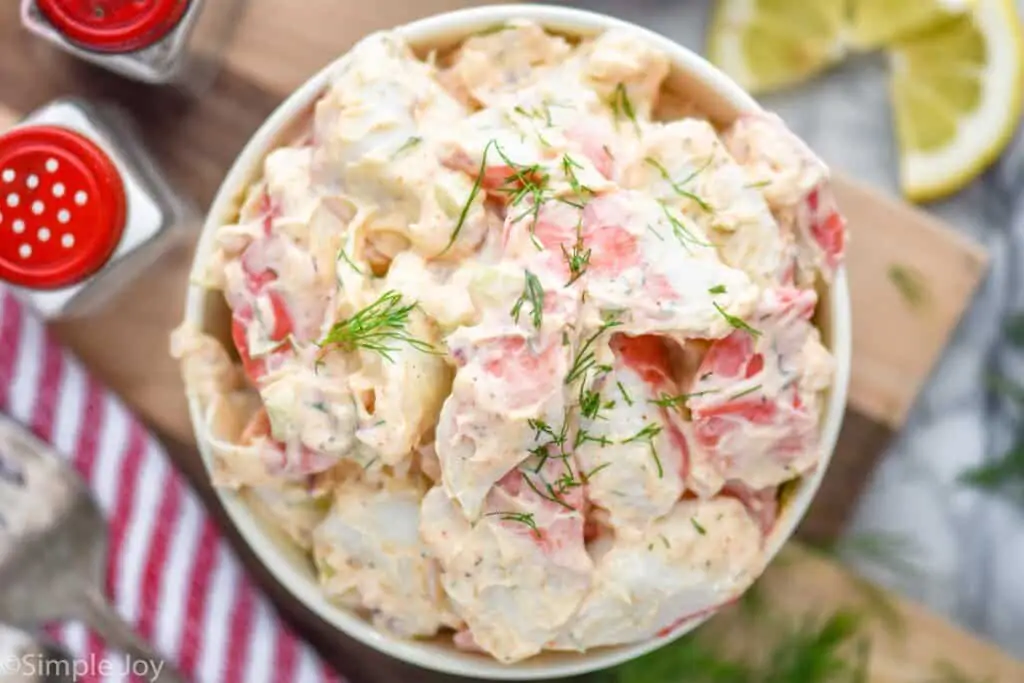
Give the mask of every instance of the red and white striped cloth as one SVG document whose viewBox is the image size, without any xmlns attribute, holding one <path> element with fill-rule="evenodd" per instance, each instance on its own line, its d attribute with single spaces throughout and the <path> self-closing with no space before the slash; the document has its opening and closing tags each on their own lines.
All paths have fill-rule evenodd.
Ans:
<svg viewBox="0 0 1024 683">
<path fill-rule="evenodd" d="M 163 654 L 171 657 L 188 679 L 203 683 L 316 683 L 341 680 L 308 645 L 297 639 L 254 585 L 194 492 L 172 466 L 164 449 L 114 395 L 102 386 L 50 336 L 42 324 L 0 284 L 0 410 L 26 426 L 70 459 L 92 490 L 109 521 L 111 544 L 107 579 L 108 593 L 120 613 Z M 67 623 L 48 628 L 49 633 L 75 656 L 101 659 L 107 654 L 103 643 L 79 623 Z"/>
</svg>

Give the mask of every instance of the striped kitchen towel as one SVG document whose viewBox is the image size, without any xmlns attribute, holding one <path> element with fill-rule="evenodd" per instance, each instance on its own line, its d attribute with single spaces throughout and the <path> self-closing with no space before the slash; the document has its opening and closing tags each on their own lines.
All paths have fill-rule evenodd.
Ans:
<svg viewBox="0 0 1024 683">
<path fill-rule="evenodd" d="M 202 683 L 315 683 L 340 680 L 307 645 L 296 638 L 253 583 L 193 491 L 173 467 L 164 449 L 126 407 L 56 343 L 42 324 L 0 284 L 0 410 L 25 425 L 71 460 L 92 490 L 109 521 L 111 536 L 107 591 L 120 613 L 156 648 L 176 662 L 187 678 Z M 78 623 L 57 624 L 46 630 L 75 657 L 96 662 L 110 656 L 102 642 Z M 98 676 L 79 679 L 98 682 Z"/>
</svg>

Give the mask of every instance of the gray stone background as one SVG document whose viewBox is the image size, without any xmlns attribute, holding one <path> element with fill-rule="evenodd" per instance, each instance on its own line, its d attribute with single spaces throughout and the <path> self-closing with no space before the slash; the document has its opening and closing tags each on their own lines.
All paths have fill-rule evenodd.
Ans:
<svg viewBox="0 0 1024 683">
<path fill-rule="evenodd" d="M 999 162 L 964 191 L 927 209 L 988 247 L 992 259 L 991 272 L 915 408 L 907 426 L 886 455 L 860 505 L 850 533 L 864 536 L 886 531 L 905 541 L 900 552 L 921 570 L 908 576 L 862 557 L 849 559 L 865 574 L 951 618 L 964 627 L 993 640 L 1018 657 L 1024 658 L 1024 505 L 965 487 L 956 481 L 963 470 L 1001 456 L 1013 445 L 1019 415 L 1011 401 L 986 390 L 986 377 L 993 373 L 1024 383 L 1024 353 L 1010 347 L 1000 338 L 1005 318 L 1024 309 L 1024 193 L 1015 190 L 1024 186 L 1024 135 L 1019 134 Z M 881 55 L 859 56 L 803 87 L 761 99 L 765 106 L 775 110 L 835 168 L 892 193 L 898 193 L 896 154 L 887 91 L 887 65 Z M 574 0 L 570 4 L 601 11 L 644 25 L 701 52 L 710 0 Z"/>
</svg>

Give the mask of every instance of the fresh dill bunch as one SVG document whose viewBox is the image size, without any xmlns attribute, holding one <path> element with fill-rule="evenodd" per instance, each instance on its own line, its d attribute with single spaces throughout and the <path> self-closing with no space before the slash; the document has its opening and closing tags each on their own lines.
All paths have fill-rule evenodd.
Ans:
<svg viewBox="0 0 1024 683">
<path fill-rule="evenodd" d="M 999 458 L 964 471 L 959 477 L 959 481 L 970 486 L 986 491 L 999 493 L 1024 504 L 1024 439 L 1020 439 L 1012 448 Z"/>
<path fill-rule="evenodd" d="M 421 352 L 435 354 L 439 352 L 430 344 L 414 337 L 407 332 L 409 317 L 417 303 L 402 305 L 400 292 L 389 290 L 383 294 L 373 303 L 348 318 L 334 324 L 325 337 L 319 342 L 319 346 L 335 345 L 347 351 L 362 349 L 378 353 L 391 363 L 394 359 L 391 354 L 399 350 L 398 344 L 404 343 Z"/>
<path fill-rule="evenodd" d="M 824 619 L 807 620 L 793 627 L 771 629 L 777 635 L 763 658 L 739 658 L 726 653 L 714 642 L 697 631 L 651 653 L 613 669 L 603 680 L 608 683 L 861 683 L 865 682 L 869 643 L 861 632 L 861 617 L 853 612 L 839 611 Z"/>
</svg>

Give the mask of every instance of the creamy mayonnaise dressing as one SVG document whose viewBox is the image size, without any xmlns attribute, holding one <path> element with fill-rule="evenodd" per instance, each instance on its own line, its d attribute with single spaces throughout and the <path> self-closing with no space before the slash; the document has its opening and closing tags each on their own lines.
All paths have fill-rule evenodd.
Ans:
<svg viewBox="0 0 1024 683">
<path fill-rule="evenodd" d="M 451 53 L 420 59 L 391 32 L 367 37 L 337 66 L 304 135 L 268 154 L 233 223 L 222 227 L 192 281 L 222 291 L 231 312 L 231 347 L 186 325 L 175 332 L 172 345 L 201 413 L 200 435 L 213 449 L 215 484 L 242 489 L 264 516 L 311 554 L 328 597 L 369 614 L 378 627 L 412 638 L 447 633 L 457 644 L 511 663 L 550 649 L 580 650 L 661 636 L 739 596 L 764 568 L 764 542 L 777 516 L 779 486 L 814 469 L 819 459 L 819 424 L 834 365 L 813 323 L 819 282 L 829 282 L 842 257 L 846 229 L 829 190 L 827 168 L 772 114 L 747 115 L 723 133 L 697 116 L 658 121 L 669 59 L 629 30 L 614 30 L 578 43 L 526 22 L 515 22 L 473 35 Z"/>
</svg>

